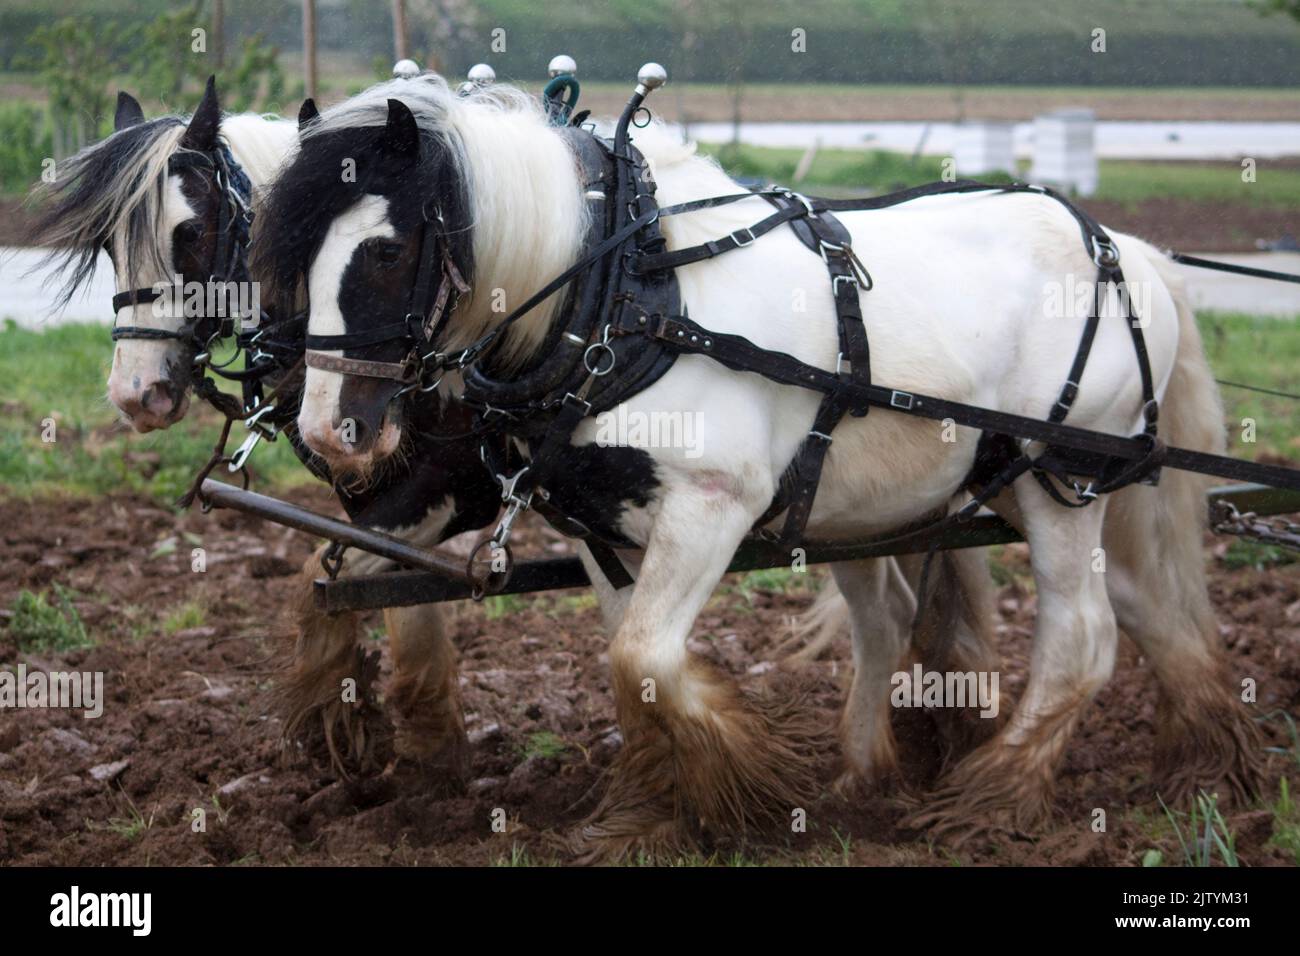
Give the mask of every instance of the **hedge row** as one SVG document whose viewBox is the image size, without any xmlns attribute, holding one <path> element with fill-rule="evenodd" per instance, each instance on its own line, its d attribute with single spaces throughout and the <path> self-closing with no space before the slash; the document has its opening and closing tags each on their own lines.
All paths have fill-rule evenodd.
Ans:
<svg viewBox="0 0 1300 956">
<path fill-rule="evenodd" d="M 534 17 L 481 17 L 482 24 L 458 42 L 444 44 L 434 39 L 431 25 L 412 21 L 412 44 L 417 51 L 446 46 L 449 72 L 461 73 L 479 59 L 493 63 L 501 77 L 537 79 L 552 54 L 566 51 L 577 58 L 583 78 L 628 80 L 642 61 L 655 58 L 669 67 L 675 79 L 725 83 L 739 67 L 748 82 L 922 83 L 1149 86 L 1300 86 L 1300 26 L 1279 16 L 1265 26 L 1240 9 L 1219 30 L 1211 29 L 1219 12 L 1160 30 L 1114 27 L 1108 31 L 1106 53 L 1093 53 L 1088 29 L 1029 25 L 1014 30 L 999 22 L 975 21 L 977 25 L 939 24 L 923 30 L 903 25 L 889 26 L 844 17 L 806 22 L 806 53 L 793 53 L 789 28 L 771 25 L 744 30 L 718 27 L 700 34 L 688 52 L 667 22 L 629 26 L 575 22 L 562 16 L 540 22 Z M 321 10 L 319 40 L 321 48 L 352 51 L 365 63 L 391 51 L 387 4 L 371 3 Z M 227 13 L 230 38 L 260 29 L 285 50 L 300 45 L 296 4 L 269 4 L 262 7 L 256 20 L 239 4 Z M 0 11 L 0 66 L 12 70 L 30 32 L 51 14 L 31 8 Z M 506 51 L 491 52 L 492 24 L 505 29 Z M 1218 3 L 1188 9 L 1221 10 Z"/>
</svg>

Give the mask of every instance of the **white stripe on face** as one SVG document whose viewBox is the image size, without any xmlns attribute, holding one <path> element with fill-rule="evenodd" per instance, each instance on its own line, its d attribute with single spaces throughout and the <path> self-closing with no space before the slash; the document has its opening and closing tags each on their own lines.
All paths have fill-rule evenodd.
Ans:
<svg viewBox="0 0 1300 956">
<path fill-rule="evenodd" d="M 314 335 L 339 335 L 347 331 L 339 300 L 343 275 L 360 244 L 372 238 L 396 238 L 396 232 L 388 215 L 388 200 L 378 195 L 366 195 L 332 222 L 309 272 L 308 287 L 311 306 L 307 331 Z M 334 427 L 333 421 L 338 409 L 343 376 L 339 373 L 308 367 L 305 374 L 303 399 L 298 419 L 301 434 L 308 445 L 320 453 L 326 452 L 315 443 L 325 443 Z M 334 350 L 326 354 L 341 355 L 342 350 Z"/>
<path fill-rule="evenodd" d="M 121 339 L 115 345 L 108 385 L 109 398 L 140 431 L 166 427 L 179 416 L 173 413 L 189 400 L 175 394 L 171 413 L 157 414 L 142 405 L 143 395 L 156 393 L 158 385 L 169 381 L 169 366 L 181 366 L 182 345 L 174 340 Z M 169 286 L 176 270 L 172 255 L 172 236 L 177 226 L 196 216 L 196 212 L 182 191 L 180 174 L 170 174 L 167 179 L 156 240 L 167 268 L 166 275 L 129 275 L 124 229 L 112 238 L 116 289 L 122 291 L 149 288 L 158 283 Z M 181 300 L 177 299 L 166 309 L 167 299 L 122 308 L 114 317 L 114 325 L 178 331 L 185 321 Z M 150 261 L 142 254 L 139 260 Z"/>
</svg>

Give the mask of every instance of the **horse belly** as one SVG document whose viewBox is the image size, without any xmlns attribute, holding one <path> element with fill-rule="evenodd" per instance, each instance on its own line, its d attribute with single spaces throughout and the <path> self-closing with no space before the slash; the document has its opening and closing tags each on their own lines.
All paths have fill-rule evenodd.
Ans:
<svg viewBox="0 0 1300 956">
<path fill-rule="evenodd" d="M 942 510 L 962 485 L 972 466 L 978 437 L 974 431 L 876 408 L 864 419 L 847 419 L 834 433 L 809 522 L 808 536 L 822 541 L 888 532 Z"/>
</svg>

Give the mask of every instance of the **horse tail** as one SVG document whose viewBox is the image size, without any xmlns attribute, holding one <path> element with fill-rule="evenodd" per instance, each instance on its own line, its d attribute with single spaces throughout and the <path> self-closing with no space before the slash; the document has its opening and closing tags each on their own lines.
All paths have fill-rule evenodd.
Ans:
<svg viewBox="0 0 1300 956">
<path fill-rule="evenodd" d="M 1156 777 L 1165 799 L 1183 798 L 1200 788 L 1224 785 L 1239 799 L 1259 790 L 1262 746 L 1258 730 L 1239 696 L 1239 681 L 1223 648 L 1207 587 L 1204 541 L 1208 520 L 1206 493 L 1214 479 L 1182 470 L 1164 469 L 1158 487 L 1132 486 L 1111 495 L 1102 538 L 1108 561 L 1107 582 L 1120 626 L 1137 644 L 1158 680 Z M 1227 447 L 1224 408 L 1184 286 L 1173 262 L 1150 246 L 1137 244 L 1174 301 L 1179 335 L 1174 364 L 1161 400 L 1159 433 L 1167 445 L 1223 455 Z"/>
</svg>

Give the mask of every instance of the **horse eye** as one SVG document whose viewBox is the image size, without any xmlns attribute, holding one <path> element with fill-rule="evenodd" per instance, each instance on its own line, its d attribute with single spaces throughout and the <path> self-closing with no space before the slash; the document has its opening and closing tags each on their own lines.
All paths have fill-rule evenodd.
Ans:
<svg viewBox="0 0 1300 956">
<path fill-rule="evenodd" d="M 202 228 L 200 224 L 196 222 L 184 222 L 177 227 L 176 232 L 177 238 L 181 241 L 191 243 L 195 242 L 202 237 Z"/>
<path fill-rule="evenodd" d="M 396 263 L 400 258 L 404 247 L 400 243 L 392 242 L 382 242 L 375 245 L 375 254 L 377 258 L 381 263 L 390 265 Z"/>
</svg>

